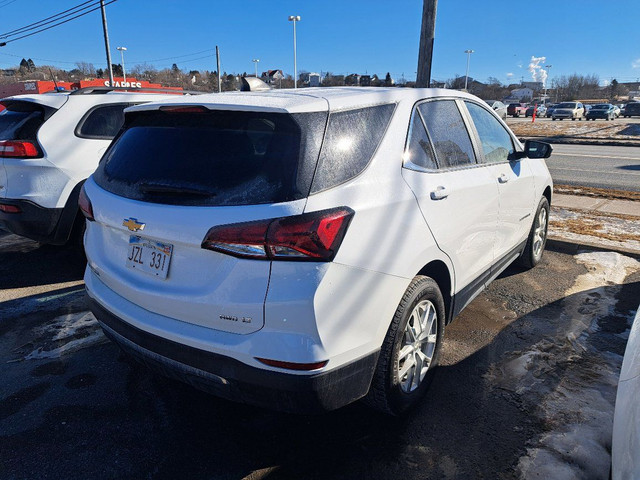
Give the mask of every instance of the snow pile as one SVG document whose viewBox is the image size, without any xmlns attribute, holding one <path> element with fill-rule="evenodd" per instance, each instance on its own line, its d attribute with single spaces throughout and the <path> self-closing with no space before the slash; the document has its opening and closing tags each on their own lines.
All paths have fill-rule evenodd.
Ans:
<svg viewBox="0 0 640 480">
<path fill-rule="evenodd" d="M 577 255 L 576 259 L 587 267 L 588 272 L 578 277 L 573 285 L 565 294 L 563 313 L 558 320 L 556 330 L 524 352 L 513 352 L 500 363 L 493 365 L 488 377 L 502 389 L 513 392 L 541 421 L 547 432 L 534 439 L 525 456 L 520 459 L 518 467 L 522 479 L 545 478 L 561 479 L 607 478 L 609 471 L 612 427 L 615 398 L 622 357 L 593 346 L 590 336 L 599 331 L 599 322 L 615 314 L 616 294 L 627 275 L 640 267 L 640 262 L 613 252 L 591 252 Z"/>
<path fill-rule="evenodd" d="M 79 312 L 81 313 L 68 314 L 55 318 L 52 322 L 36 330 L 41 345 L 23 358 L 26 360 L 36 359 L 55 358 L 94 345 L 107 341 L 95 317 L 89 312 Z"/>
</svg>

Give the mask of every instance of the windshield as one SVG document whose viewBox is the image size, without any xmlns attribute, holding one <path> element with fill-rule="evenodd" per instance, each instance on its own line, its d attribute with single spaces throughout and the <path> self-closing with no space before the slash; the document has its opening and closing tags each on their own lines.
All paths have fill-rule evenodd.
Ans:
<svg viewBox="0 0 640 480">
<path fill-rule="evenodd" d="M 575 109 L 576 107 L 576 103 L 569 102 L 565 102 L 558 105 L 556 108 L 560 108 Z"/>
<path fill-rule="evenodd" d="M 602 109 L 609 109 L 609 105 L 607 104 L 597 104 L 590 108 L 599 110 Z"/>
</svg>

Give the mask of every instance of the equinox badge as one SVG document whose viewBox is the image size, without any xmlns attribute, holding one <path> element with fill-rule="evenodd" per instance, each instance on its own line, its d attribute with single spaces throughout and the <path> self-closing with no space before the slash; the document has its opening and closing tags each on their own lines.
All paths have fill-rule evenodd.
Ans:
<svg viewBox="0 0 640 480">
<path fill-rule="evenodd" d="M 123 226 L 127 227 L 130 231 L 135 232 L 139 231 L 144 230 L 145 224 L 146 223 L 138 223 L 138 219 L 132 217 L 131 218 L 125 219 L 122 224 Z"/>
</svg>

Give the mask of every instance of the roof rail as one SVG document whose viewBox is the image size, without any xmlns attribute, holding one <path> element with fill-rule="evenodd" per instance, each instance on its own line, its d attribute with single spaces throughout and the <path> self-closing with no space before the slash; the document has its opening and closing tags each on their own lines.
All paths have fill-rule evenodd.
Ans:
<svg viewBox="0 0 640 480">
<path fill-rule="evenodd" d="M 97 86 L 95 87 L 86 87 L 70 91 L 70 95 L 104 94 L 112 92 L 160 93 L 168 93 L 186 95 L 199 95 L 206 94 L 211 92 L 194 91 L 180 90 L 168 88 L 140 87 L 142 88 Z"/>
</svg>

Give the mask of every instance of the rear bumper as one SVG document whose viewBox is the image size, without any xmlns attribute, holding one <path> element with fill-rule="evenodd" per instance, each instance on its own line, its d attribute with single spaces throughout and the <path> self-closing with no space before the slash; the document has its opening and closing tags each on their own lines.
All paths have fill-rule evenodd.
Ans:
<svg viewBox="0 0 640 480">
<path fill-rule="evenodd" d="M 56 228 L 62 215 L 63 208 L 45 208 L 26 200 L 0 199 L 0 203 L 6 205 L 14 206 L 20 208 L 20 213 L 6 213 L 0 210 L 0 226 L 15 234 L 43 242 L 49 242 L 55 238 Z"/>
<path fill-rule="evenodd" d="M 126 322 L 110 312 L 91 298 L 91 309 L 103 328 L 106 335 L 126 352 L 152 369 L 166 376 L 183 381 L 197 388 L 227 399 L 287 412 L 307 414 L 319 413 L 336 409 L 362 398 L 368 392 L 379 354 L 378 351 L 335 369 L 315 374 L 293 374 L 256 368 L 229 357 L 183 344 L 149 333 Z"/>
</svg>

